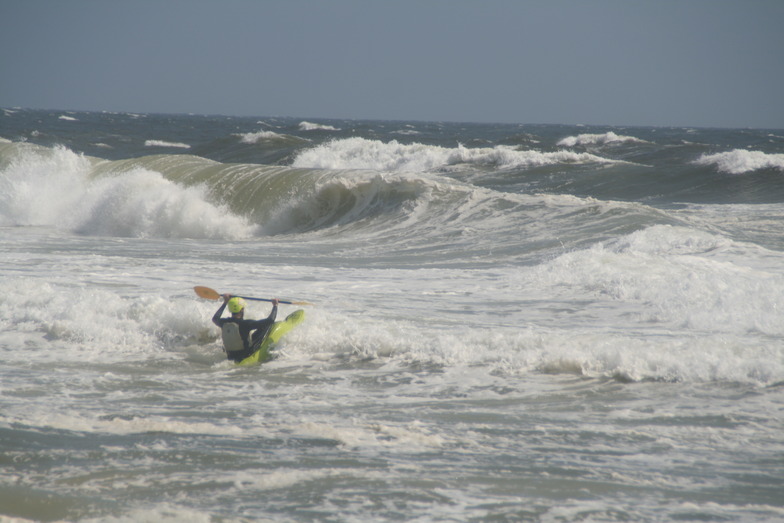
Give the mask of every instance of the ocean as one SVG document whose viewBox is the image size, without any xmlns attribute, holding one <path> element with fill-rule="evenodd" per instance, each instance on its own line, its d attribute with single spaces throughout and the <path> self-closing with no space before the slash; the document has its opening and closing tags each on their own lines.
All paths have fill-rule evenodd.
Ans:
<svg viewBox="0 0 784 523">
<path fill-rule="evenodd" d="M 784 513 L 784 130 L 493 124 L 48 111 L 5 108 L 0 117 L 0 521 L 108 522 L 631 521 L 782 521 Z M 218 305 L 193 293 L 194 285 L 254 297 L 309 301 L 304 322 L 285 337 L 265 364 L 241 368 L 226 360 L 212 316 Z M 249 317 L 267 317 L 269 302 L 248 302 Z M 301 307 L 280 305 L 279 319 Z"/>
</svg>

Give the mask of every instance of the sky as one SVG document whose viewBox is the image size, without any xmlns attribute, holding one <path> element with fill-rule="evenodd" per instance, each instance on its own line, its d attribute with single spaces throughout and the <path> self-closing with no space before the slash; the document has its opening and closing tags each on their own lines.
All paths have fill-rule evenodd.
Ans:
<svg viewBox="0 0 784 523">
<path fill-rule="evenodd" d="M 784 0 L 155 0 L 0 0 L 0 107 L 157 113 L 181 113 L 321 118 L 608 125 L 784 128 Z"/>
</svg>

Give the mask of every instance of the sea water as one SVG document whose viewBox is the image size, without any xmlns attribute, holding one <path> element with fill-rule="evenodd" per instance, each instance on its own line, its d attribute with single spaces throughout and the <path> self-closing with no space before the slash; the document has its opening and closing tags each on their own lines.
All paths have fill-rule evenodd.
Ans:
<svg viewBox="0 0 784 523">
<path fill-rule="evenodd" d="M 653 128 L 361 121 L 3 110 L 0 123 L 0 521 L 34 521 L 774 521 L 784 517 L 784 130 Z M 267 364 L 241 369 L 225 359 L 211 316 L 219 304 L 196 297 L 193 285 L 257 297 L 308 301 L 305 322 L 284 338 Z M 270 304 L 249 301 L 249 317 L 266 317 Z M 298 308 L 282 304 L 280 317 Z"/>
</svg>

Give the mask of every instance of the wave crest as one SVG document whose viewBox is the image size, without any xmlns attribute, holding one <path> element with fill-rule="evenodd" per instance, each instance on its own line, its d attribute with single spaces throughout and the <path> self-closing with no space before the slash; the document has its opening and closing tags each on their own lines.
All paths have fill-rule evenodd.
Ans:
<svg viewBox="0 0 784 523">
<path fill-rule="evenodd" d="M 106 162 L 80 155 L 60 146 L 51 149 L 25 144 L 10 144 L 11 158 L 0 172 L 0 224 L 8 226 L 48 226 L 88 235 L 171 238 L 223 238 L 234 239 L 252 236 L 256 228 L 245 220 L 207 201 L 207 191 L 203 185 L 185 187 L 167 179 L 160 173 L 135 164 L 142 160 L 134 160 L 128 168 L 124 162 Z"/>
<path fill-rule="evenodd" d="M 646 143 L 646 141 L 630 136 L 619 135 L 614 132 L 609 132 L 602 134 L 581 134 L 577 136 L 571 136 L 564 138 L 557 143 L 558 146 L 569 147 L 591 145 L 602 145 L 618 143 Z"/>
<path fill-rule="evenodd" d="M 450 148 L 416 143 L 410 144 L 402 144 L 395 140 L 384 142 L 362 138 L 349 138 L 327 142 L 299 153 L 292 163 L 293 167 L 306 168 L 335 169 L 367 169 L 385 172 L 422 172 L 445 171 L 462 164 L 499 169 L 527 168 L 558 164 L 579 163 L 614 163 L 614 161 L 591 154 L 565 151 L 545 152 L 530 150 L 519 150 L 511 146 L 500 145 L 490 148 L 467 148 L 461 145 L 455 148 Z"/>
<path fill-rule="evenodd" d="M 281 139 L 285 138 L 284 135 L 271 131 L 260 131 L 258 132 L 245 133 L 236 135 L 236 136 L 240 137 L 240 142 L 246 144 L 253 144 L 258 143 L 265 140 L 270 140 Z"/>
<path fill-rule="evenodd" d="M 145 141 L 145 146 L 148 147 L 178 148 L 185 149 L 189 149 L 192 147 L 188 144 L 179 142 L 171 142 L 160 140 L 155 140 L 151 139 Z"/>
<path fill-rule="evenodd" d="M 319 130 L 326 131 L 339 131 L 340 129 L 330 125 L 314 123 L 306 121 L 301 121 L 298 128 L 302 131 L 315 131 Z"/>
<path fill-rule="evenodd" d="M 752 151 L 740 149 L 736 149 L 728 152 L 707 155 L 703 155 L 693 163 L 700 165 L 712 165 L 717 167 L 719 171 L 731 174 L 742 174 L 759 170 L 768 169 L 772 169 L 784 171 L 784 154 L 769 154 L 759 151 Z"/>
</svg>

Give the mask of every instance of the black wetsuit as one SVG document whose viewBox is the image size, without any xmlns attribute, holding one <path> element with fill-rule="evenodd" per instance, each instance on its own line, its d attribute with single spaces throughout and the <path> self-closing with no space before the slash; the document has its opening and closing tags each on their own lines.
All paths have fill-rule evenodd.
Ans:
<svg viewBox="0 0 784 523">
<path fill-rule="evenodd" d="M 277 313 L 277 305 L 275 304 L 270 314 L 267 318 L 260 320 L 239 319 L 231 317 L 225 318 L 221 318 L 227 304 L 225 301 L 212 318 L 213 323 L 222 328 L 227 323 L 237 323 L 244 347 L 241 351 L 226 351 L 228 359 L 238 362 L 251 355 L 260 345 L 268 331 L 275 321 Z"/>
</svg>

